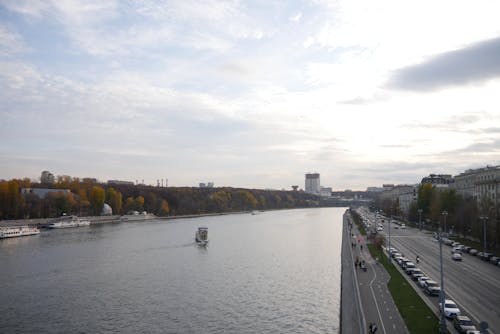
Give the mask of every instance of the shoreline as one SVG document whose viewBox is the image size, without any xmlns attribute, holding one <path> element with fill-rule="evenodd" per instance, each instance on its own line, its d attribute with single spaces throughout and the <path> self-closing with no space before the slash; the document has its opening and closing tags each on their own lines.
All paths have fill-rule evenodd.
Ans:
<svg viewBox="0 0 500 334">
<path fill-rule="evenodd" d="M 168 220 L 196 218 L 237 214 L 248 214 L 254 211 L 240 211 L 238 212 L 206 213 L 202 214 L 177 215 L 173 216 L 157 216 L 153 214 L 139 215 L 123 215 L 101 216 L 83 216 L 78 218 L 88 220 L 93 225 L 112 223 L 120 223 L 144 221 L 155 220 Z M 27 225 L 40 227 L 57 218 L 39 218 L 37 219 L 4 220 L 0 221 L 0 227 L 10 227 L 23 226 Z"/>
</svg>

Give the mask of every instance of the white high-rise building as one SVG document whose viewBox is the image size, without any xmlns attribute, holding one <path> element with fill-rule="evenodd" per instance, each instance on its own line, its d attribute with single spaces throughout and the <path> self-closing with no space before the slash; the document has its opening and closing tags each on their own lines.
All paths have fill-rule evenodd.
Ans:
<svg viewBox="0 0 500 334">
<path fill-rule="evenodd" d="M 318 194 L 319 196 L 321 190 L 320 183 L 320 174 L 318 173 L 309 173 L 305 174 L 305 192 L 307 193 Z"/>
</svg>

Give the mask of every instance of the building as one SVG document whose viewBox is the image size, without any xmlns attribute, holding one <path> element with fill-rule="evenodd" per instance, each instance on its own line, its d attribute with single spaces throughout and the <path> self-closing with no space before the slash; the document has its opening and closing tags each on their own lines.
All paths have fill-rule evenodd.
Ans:
<svg viewBox="0 0 500 334">
<path fill-rule="evenodd" d="M 332 196 L 332 188 L 330 187 L 320 187 L 320 195 L 323 197 L 328 197 Z"/>
<path fill-rule="evenodd" d="M 500 195 L 500 165 L 498 166 L 487 166 L 483 168 L 475 169 L 470 169 L 454 177 L 455 181 L 452 185 L 452 188 L 456 190 L 458 194 L 465 198 L 475 198 L 478 204 L 488 201 L 497 208 L 498 202 L 498 198 Z"/>
<path fill-rule="evenodd" d="M 114 180 L 108 180 L 107 183 L 109 185 L 126 185 L 133 186 L 134 184 L 135 183 L 130 181 Z"/>
<path fill-rule="evenodd" d="M 23 195 L 32 194 L 36 195 L 40 198 L 45 198 L 46 195 L 50 193 L 59 193 L 61 192 L 66 194 L 70 194 L 72 192 L 68 189 L 58 189 L 38 188 L 21 188 L 21 194 Z"/>
<path fill-rule="evenodd" d="M 319 195 L 321 190 L 320 185 L 320 174 L 318 173 L 309 173 L 305 174 L 305 192 L 308 193 L 315 194 Z"/>
<path fill-rule="evenodd" d="M 53 174 L 48 171 L 42 171 L 40 179 L 41 183 L 49 184 L 53 184 L 55 182 L 55 178 Z"/>
<path fill-rule="evenodd" d="M 398 212 L 390 213 L 397 216 L 401 215 L 405 217 L 408 217 L 411 206 L 412 203 L 417 200 L 418 196 L 418 185 L 392 185 L 393 188 L 384 186 L 384 191 L 380 195 L 382 200 L 390 200 L 392 203 L 397 202 L 399 205 Z"/>
<path fill-rule="evenodd" d="M 213 188 L 214 186 L 214 182 L 209 182 L 205 183 L 199 183 L 199 188 Z"/>
<path fill-rule="evenodd" d="M 429 176 L 422 178 L 421 183 L 422 184 L 426 183 L 430 183 L 434 185 L 440 184 L 441 185 L 448 185 L 454 182 L 454 180 L 451 174 L 430 174 Z"/>
</svg>

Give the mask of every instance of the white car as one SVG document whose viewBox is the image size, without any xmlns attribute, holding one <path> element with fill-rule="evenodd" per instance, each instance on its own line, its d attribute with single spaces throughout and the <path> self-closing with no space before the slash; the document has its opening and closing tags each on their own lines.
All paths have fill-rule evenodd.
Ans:
<svg viewBox="0 0 500 334">
<path fill-rule="evenodd" d="M 461 315 L 461 311 L 460 310 L 454 301 L 449 299 L 445 299 L 444 304 L 444 312 L 446 317 L 448 318 L 452 318 L 458 316 L 456 315 Z M 442 310 L 442 306 L 440 303 L 439 306 L 440 311 Z"/>
<path fill-rule="evenodd" d="M 453 253 L 452 256 L 452 260 L 457 261 L 462 261 L 462 255 L 459 253 Z"/>
<path fill-rule="evenodd" d="M 401 224 L 401 228 L 400 226 L 401 229 L 406 229 L 406 225 L 405 224 Z"/>
<path fill-rule="evenodd" d="M 418 283 L 420 287 L 424 288 L 425 286 L 425 282 L 432 279 L 430 279 L 430 278 L 426 276 L 423 276 L 418 278 Z"/>
<path fill-rule="evenodd" d="M 381 227 L 377 227 L 377 231 L 383 231 L 383 228 Z"/>
</svg>

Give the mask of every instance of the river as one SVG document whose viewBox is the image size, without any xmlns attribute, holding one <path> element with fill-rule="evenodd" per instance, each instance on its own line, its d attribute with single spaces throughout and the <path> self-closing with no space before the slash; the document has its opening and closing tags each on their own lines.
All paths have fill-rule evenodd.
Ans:
<svg viewBox="0 0 500 334">
<path fill-rule="evenodd" d="M 0 240 L 0 333 L 339 333 L 339 324 L 342 223 L 343 208 L 320 208 L 288 210 L 172 220 L 155 220 L 133 223 L 108 224 L 61 230 L 44 230 L 40 235 L 12 239 Z M 207 248 L 197 246 L 194 242 L 194 233 L 198 226 L 208 226 L 210 242 Z"/>
</svg>

